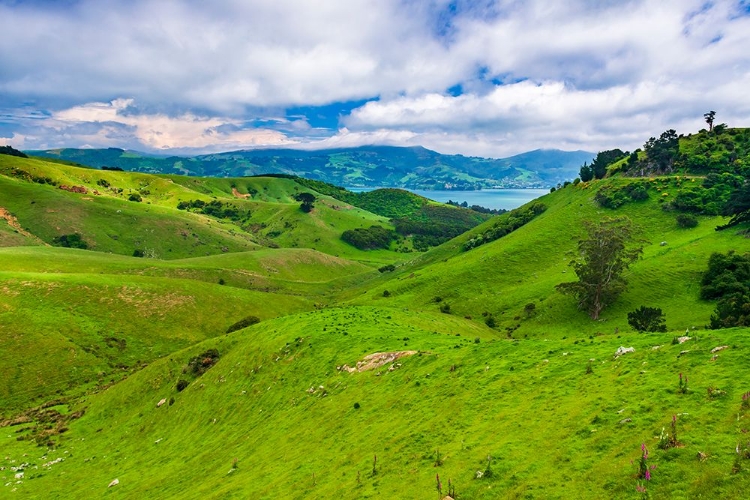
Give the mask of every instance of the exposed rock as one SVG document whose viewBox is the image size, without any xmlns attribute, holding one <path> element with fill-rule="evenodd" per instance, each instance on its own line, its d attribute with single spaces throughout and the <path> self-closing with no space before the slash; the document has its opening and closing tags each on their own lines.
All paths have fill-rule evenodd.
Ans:
<svg viewBox="0 0 750 500">
<path fill-rule="evenodd" d="M 660 244 L 660 246 L 666 246 L 669 244 L 665 241 L 662 241 Z"/>
<path fill-rule="evenodd" d="M 722 350 L 727 349 L 728 349 L 729 346 L 725 345 L 723 346 L 718 346 L 712 349 L 710 352 L 713 354 Z"/>
<path fill-rule="evenodd" d="M 635 352 L 635 349 L 632 347 L 625 347 L 621 346 L 616 350 L 615 354 L 615 358 L 617 358 L 622 355 L 629 353 Z"/>
<path fill-rule="evenodd" d="M 119 479 L 115 479 L 109 483 L 108 487 L 112 487 L 118 485 L 119 483 Z"/>
<path fill-rule="evenodd" d="M 83 186 L 74 186 L 60 185 L 59 188 L 60 189 L 70 192 L 82 194 L 87 194 L 88 190 Z"/>
<path fill-rule="evenodd" d="M 632 419 L 630 418 L 625 418 L 620 421 L 619 424 L 624 424 L 632 422 Z"/>
<path fill-rule="evenodd" d="M 157 407 L 160 407 L 167 402 L 166 398 L 163 398 L 157 403 Z"/>
<path fill-rule="evenodd" d="M 677 340 L 679 344 L 681 344 L 692 339 L 688 336 L 682 336 L 677 338 Z"/>
<path fill-rule="evenodd" d="M 657 350 L 661 348 L 663 346 L 661 345 L 656 345 L 658 346 L 654 346 L 650 349 L 654 350 Z"/>
<path fill-rule="evenodd" d="M 690 352 L 690 350 L 684 350 L 680 352 L 678 356 L 682 356 Z"/>
<path fill-rule="evenodd" d="M 350 367 L 345 364 L 337 368 L 341 371 L 346 371 L 350 373 L 357 372 L 361 372 L 378 368 L 384 364 L 391 363 L 400 358 L 415 355 L 419 351 L 397 351 L 393 352 L 376 353 L 366 356 L 360 361 L 358 361 L 355 367 Z"/>
</svg>

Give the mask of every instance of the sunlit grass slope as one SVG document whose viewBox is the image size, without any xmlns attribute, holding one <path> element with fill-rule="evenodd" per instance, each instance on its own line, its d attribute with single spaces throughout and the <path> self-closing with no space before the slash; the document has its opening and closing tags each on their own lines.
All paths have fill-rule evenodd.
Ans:
<svg viewBox="0 0 750 500">
<path fill-rule="evenodd" d="M 174 259 L 245 251 L 262 247 L 313 248 L 328 254 L 379 264 L 403 260 L 403 255 L 387 250 L 363 252 L 345 243 L 339 238 L 344 231 L 376 224 L 392 228 L 387 219 L 320 194 L 311 214 L 302 212 L 294 196 L 303 191 L 311 191 L 290 179 L 270 178 L 211 179 L 96 170 L 60 164 L 33 158 L 29 159 L 0 155 L 0 205 L 28 235 L 23 234 L 0 219 L 0 246 L 52 243 L 57 236 L 79 233 L 91 250 L 128 255 L 137 250 L 161 259 Z M 249 214 L 242 224 L 176 209 L 179 202 L 192 200 L 219 201 L 233 205 Z M 59 186 L 86 189 L 85 193 L 71 192 Z M 131 195 L 140 195 L 142 202 L 128 201 Z M 57 184 L 33 182 L 46 179 Z"/>
<path fill-rule="evenodd" d="M 665 179 L 651 183 L 664 186 L 659 192 L 653 186 L 649 191 L 650 200 L 629 203 L 615 210 L 599 207 L 593 198 L 596 190 L 605 185 L 650 181 L 627 179 L 610 179 L 589 184 L 571 185 L 539 199 L 548 209 L 529 223 L 507 236 L 468 251 L 461 251 L 461 244 L 494 223 L 490 221 L 442 246 L 414 259 L 391 274 L 377 278 L 366 290 L 352 291 L 349 296 L 355 303 L 394 307 L 406 306 L 435 311 L 449 303 L 451 313 L 481 322 L 491 313 L 497 321 L 501 335 L 512 334 L 514 338 L 542 337 L 573 332 L 604 333 L 629 330 L 626 313 L 642 305 L 663 308 L 670 328 L 683 331 L 708 324 L 714 304 L 699 300 L 699 282 L 712 252 L 743 251 L 749 248 L 748 239 L 734 231 L 717 232 L 714 228 L 724 220 L 716 217 L 700 217 L 699 227 L 691 229 L 679 228 L 675 220 L 675 212 L 663 211 L 661 200 L 678 189 L 675 179 Z M 568 263 L 576 257 L 577 240 L 585 235 L 582 222 L 627 215 L 639 229 L 638 236 L 644 249 L 643 258 L 632 266 L 628 274 L 629 288 L 613 305 L 604 310 L 600 321 L 592 322 L 585 313 L 577 310 L 573 298 L 556 292 L 555 285 L 577 278 Z M 530 312 L 525 309 L 527 304 L 534 304 L 534 310 Z M 384 297 L 386 289 L 391 296 Z"/>
<path fill-rule="evenodd" d="M 2 432 L 4 495 L 28 498 L 334 498 L 429 498 L 436 494 L 435 474 L 440 474 L 445 492 L 450 478 L 461 499 L 529 498 L 635 498 L 636 464 L 642 442 L 650 449 L 650 463 L 657 466 L 647 487 L 653 498 L 742 498 L 750 483 L 747 471 L 731 474 L 737 441 L 743 441 L 750 413 L 741 409 L 741 397 L 750 384 L 745 368 L 750 358 L 747 329 L 703 332 L 683 345 L 671 345 L 672 333 L 594 337 L 571 334 L 567 340 L 497 340 L 493 332 L 475 323 L 444 314 L 363 307 L 324 310 L 266 321 L 248 329 L 174 353 L 66 411 L 86 410 L 82 418 L 68 422 L 69 431 L 53 436 L 54 450 L 15 440 L 31 432 L 23 425 Z M 351 366 L 370 353 L 399 350 L 420 351 L 374 370 L 354 374 L 336 369 L 343 364 Z M 200 377 L 182 373 L 189 359 L 211 348 L 219 350 L 221 360 Z M 680 447 L 658 450 L 658 437 L 676 414 Z M 476 471 L 485 469 L 490 454 L 493 478 L 476 479 Z M 28 462 L 18 483 L 7 467 Z M 677 392 L 679 372 L 689 377 L 688 393 Z M 620 345 L 635 347 L 635 352 L 616 359 L 613 354 Z M 708 397 L 708 386 L 725 391 L 722 396 Z M 190 383 L 182 393 L 174 388 L 181 378 Z M 713 361 L 711 348 L 728 345 Z M 44 467 L 59 456 L 65 460 Z"/>
<path fill-rule="evenodd" d="M 223 334 L 230 325 L 249 315 L 266 319 L 314 307 L 329 300 L 330 292 L 363 274 L 378 273 L 366 266 L 310 250 L 272 249 L 183 260 L 163 261 L 102 254 L 90 251 L 36 246 L 0 249 L 0 344 L 3 355 L 0 362 L 0 415 L 7 415 L 50 398 L 77 392 L 78 386 L 109 381 L 124 369 L 137 369 L 156 358 L 208 338 Z"/>
</svg>

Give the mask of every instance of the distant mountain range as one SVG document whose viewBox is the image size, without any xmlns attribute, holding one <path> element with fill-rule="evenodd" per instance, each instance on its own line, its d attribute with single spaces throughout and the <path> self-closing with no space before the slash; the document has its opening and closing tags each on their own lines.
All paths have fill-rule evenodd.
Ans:
<svg viewBox="0 0 750 500">
<path fill-rule="evenodd" d="M 114 148 L 104 149 L 62 149 L 25 151 L 31 155 L 57 159 L 97 168 L 118 167 L 128 171 L 221 177 L 236 177 L 275 173 L 296 175 L 344 186 L 378 187 L 383 186 L 417 189 L 442 189 L 465 190 L 495 187 L 516 188 L 545 188 L 576 177 L 581 165 L 592 160 L 596 154 L 584 151 L 537 150 L 502 159 L 445 155 L 420 147 L 364 146 L 365 147 L 311 151 L 287 149 L 270 149 L 237 151 L 188 157 L 159 156 Z"/>
</svg>

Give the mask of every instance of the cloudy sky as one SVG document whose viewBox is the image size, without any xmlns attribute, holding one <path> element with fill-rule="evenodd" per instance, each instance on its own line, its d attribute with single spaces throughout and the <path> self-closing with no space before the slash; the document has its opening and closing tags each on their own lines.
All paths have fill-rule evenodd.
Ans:
<svg viewBox="0 0 750 500">
<path fill-rule="evenodd" d="M 0 142 L 24 149 L 67 147 L 120 147 L 150 152 L 193 153 L 261 147 L 325 148 L 369 144 L 420 145 L 445 153 L 501 157 L 538 148 L 597 151 L 612 148 L 633 149 L 670 127 L 684 134 L 704 128 L 703 113 L 715 109 L 718 121 L 748 128 L 750 119 L 750 0 L 257 0 L 0 0 Z"/>
</svg>

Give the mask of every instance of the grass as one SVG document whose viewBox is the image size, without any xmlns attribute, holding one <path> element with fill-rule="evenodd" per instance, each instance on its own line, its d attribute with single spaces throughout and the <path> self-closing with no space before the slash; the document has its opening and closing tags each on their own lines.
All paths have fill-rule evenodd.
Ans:
<svg viewBox="0 0 750 500">
<path fill-rule="evenodd" d="M 14 440 L 28 432 L 22 425 L 0 441 L 9 460 L 29 462 L 26 479 L 14 487 L 25 497 L 145 496 L 194 498 L 275 497 L 423 498 L 434 493 L 434 473 L 456 483 L 460 498 L 534 497 L 547 498 L 633 498 L 635 490 L 635 465 L 643 442 L 651 449 L 651 463 L 658 465 L 648 490 L 657 497 L 741 497 L 748 485 L 747 473 L 731 474 L 735 445 L 748 418 L 738 410 L 747 382 L 740 375 L 750 353 L 743 343 L 748 329 L 701 333 L 686 345 L 671 346 L 672 333 L 515 341 L 499 340 L 487 329 L 448 315 L 363 307 L 333 309 L 270 320 L 232 335 L 211 340 L 168 356 L 71 409 L 86 408 L 85 416 L 70 422 L 68 431 L 54 438 L 55 451 Z M 405 349 L 419 350 L 420 354 L 399 360 L 401 367 L 351 374 L 335 369 L 342 364 L 352 365 L 368 353 Z M 222 353 L 219 363 L 178 393 L 174 387 L 188 358 L 211 347 Z M 657 448 L 657 437 L 675 413 L 678 417 L 680 447 L 662 451 Z M 485 469 L 487 454 L 492 456 L 493 479 L 474 479 L 476 471 Z M 691 388 L 686 395 L 677 392 L 678 373 L 689 374 Z M 620 345 L 634 346 L 637 351 L 614 360 L 613 354 Z M 728 393 L 718 400 L 707 397 L 706 387 L 717 386 Z M 722 343 L 732 346 L 712 362 L 709 350 Z M 47 468 L 40 464 L 60 455 L 65 461 Z M 443 465 L 435 467 L 435 451 L 440 448 Z M 702 464 L 696 457 L 699 451 L 711 458 Z M 174 398 L 174 404 L 155 405 L 161 399 Z M 373 455 L 378 456 L 377 474 L 372 474 Z M 109 490 L 106 486 L 117 477 L 121 484 Z M 585 373 L 591 359 L 594 373 Z"/>
<path fill-rule="evenodd" d="M 641 444 L 649 447 L 653 479 L 645 486 L 653 498 L 744 498 L 750 482 L 750 462 L 743 458 L 737 472 L 735 447 L 748 442 L 750 410 L 742 408 L 742 395 L 750 391 L 748 329 L 704 330 L 715 304 L 698 300 L 699 279 L 712 251 L 747 250 L 746 238 L 733 231 L 715 232 L 721 218 L 701 217 L 697 228 L 683 230 L 661 205 L 691 180 L 666 178 L 649 181 L 617 178 L 568 186 L 540 199 L 549 209 L 514 233 L 466 252 L 461 244 L 493 224 L 496 218 L 424 254 L 358 252 L 337 240 L 341 230 L 386 220 L 321 195 L 312 214 L 302 214 L 292 196 L 303 188 L 290 179 L 203 179 L 106 172 L 129 190 L 150 181 L 142 205 L 124 201 L 116 192 L 89 200 L 53 187 L 0 176 L 2 201 L 30 233 L 44 240 L 79 227 L 99 252 L 46 247 L 8 228 L 0 230 L 0 278 L 0 416 L 29 416 L 30 422 L 0 422 L 0 496 L 31 498 L 333 498 L 424 498 L 436 494 L 435 473 L 455 484 L 459 499 L 530 498 L 635 498 Z M 554 286 L 575 278 L 570 266 L 585 221 L 626 214 L 639 226 L 645 254 L 629 271 L 630 288 L 594 323 Z M 248 204 L 257 230 L 174 209 L 177 200 L 216 197 Z M 650 200 L 628 203 L 615 210 L 600 208 L 593 199 L 597 188 L 648 181 Z M 626 323 L 627 313 L 641 305 L 660 307 L 666 314 L 668 333 L 636 334 Z M 159 249 L 175 244 L 169 259 L 129 258 L 127 249 L 150 228 Z M 345 370 L 372 353 L 404 350 L 418 352 L 373 370 L 351 373 Z M 25 169 L 80 183 L 90 170 L 30 160 Z M 188 223 L 204 244 L 197 251 L 162 229 Z M 209 349 L 219 350 L 219 361 L 200 376 L 185 370 L 191 358 L 205 359 Z M 659 436 L 675 415 L 680 446 L 659 450 Z M 251 314 L 262 322 L 226 336 L 226 327 Z M 116 210 L 126 210 L 138 223 L 116 225 Z M 490 455 L 493 477 L 476 479 Z M 677 391 L 680 372 L 690 378 L 688 393 Z M 380 274 L 374 269 L 383 263 L 396 263 L 396 270 Z M 114 227 L 121 237 L 110 244 L 102 237 Z M 614 354 L 622 345 L 636 350 L 617 359 Z M 672 343 L 687 331 L 691 341 Z M 484 325 L 490 313 L 498 326 Z M 46 401 L 52 408 L 31 410 Z"/>
<path fill-rule="evenodd" d="M 628 331 L 627 313 L 641 305 L 660 306 L 666 314 L 668 326 L 676 330 L 704 326 L 715 305 L 698 299 L 699 280 L 711 253 L 746 247 L 745 238 L 732 231 L 717 232 L 713 229 L 722 222 L 722 218 L 701 217 L 698 228 L 683 229 L 676 226 L 675 213 L 662 210 L 654 189 L 650 193 L 651 200 L 626 205 L 615 210 L 601 208 L 592 200 L 595 191 L 600 185 L 632 181 L 614 179 L 578 187 L 570 186 L 538 200 L 548 205 L 549 209 L 525 226 L 499 240 L 466 252 L 460 250 L 461 244 L 490 225 L 490 221 L 380 278 L 349 294 L 353 303 L 412 307 L 424 310 L 436 310 L 444 303 L 449 303 L 453 314 L 483 322 L 488 312 L 497 319 L 499 331 L 505 335 L 510 327 L 515 338 L 546 337 L 572 330 L 587 333 Z M 602 312 L 602 321 L 592 322 L 585 313 L 576 310 L 573 299 L 562 295 L 554 289 L 557 284 L 576 279 L 569 262 L 575 257 L 577 239 L 584 235 L 582 221 L 617 215 L 627 215 L 640 229 L 638 236 L 644 247 L 644 257 L 632 266 L 628 276 L 630 286 L 617 302 Z M 525 305 L 535 303 L 534 314 L 525 313 Z M 390 297 L 383 297 L 383 290 L 390 291 Z M 439 296 L 443 302 L 434 302 Z"/>
<path fill-rule="evenodd" d="M 311 214 L 303 213 L 294 197 L 296 193 L 310 190 L 289 179 L 267 178 L 211 179 L 96 170 L 54 163 L 33 158 L 29 159 L 0 155 L 0 206 L 16 218 L 21 227 L 50 245 L 55 237 L 65 234 L 80 233 L 91 250 L 132 256 L 136 249 L 158 259 L 175 259 L 246 251 L 262 247 L 311 248 L 333 255 L 379 265 L 404 260 L 404 255 L 391 251 L 362 252 L 341 241 L 340 236 L 345 230 L 379 224 L 389 228 L 394 227 L 384 218 L 321 194 Z M 176 209 L 178 202 L 196 199 L 210 201 L 215 198 L 249 211 L 250 217 L 242 221 L 221 220 Z M 84 187 L 89 193 L 83 194 L 69 192 L 53 185 L 33 183 L 18 177 L 19 170 L 37 178 L 48 178 L 59 185 Z M 0 245 L 15 246 L 24 241 L 22 236 L 4 227 L 0 235 Z M 133 192 L 142 195 L 143 203 L 127 201 Z M 99 184 L 105 180 L 107 188 Z"/>
</svg>

